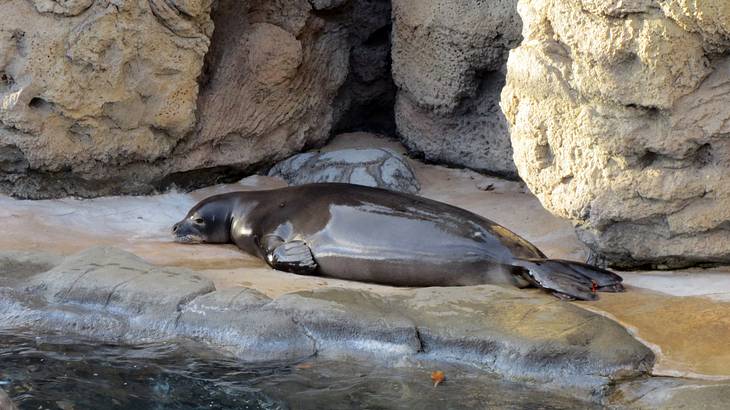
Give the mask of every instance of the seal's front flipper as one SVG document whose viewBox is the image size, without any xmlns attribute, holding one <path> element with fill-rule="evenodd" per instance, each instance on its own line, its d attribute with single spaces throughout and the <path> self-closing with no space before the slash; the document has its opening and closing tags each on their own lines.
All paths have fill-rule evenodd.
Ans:
<svg viewBox="0 0 730 410">
<path fill-rule="evenodd" d="M 266 261 L 272 268 L 283 271 L 300 274 L 314 274 L 318 266 L 314 259 L 311 251 L 304 241 L 295 240 L 285 242 L 281 241 L 278 245 L 273 246 L 266 250 Z M 271 246 L 276 243 L 270 243 Z"/>
</svg>

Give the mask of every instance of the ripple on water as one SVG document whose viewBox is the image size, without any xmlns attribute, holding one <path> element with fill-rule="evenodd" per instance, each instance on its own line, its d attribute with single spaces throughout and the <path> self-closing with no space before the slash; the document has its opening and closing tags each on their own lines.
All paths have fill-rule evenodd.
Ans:
<svg viewBox="0 0 730 410">
<path fill-rule="evenodd" d="M 102 409 L 156 410 L 161 409 L 361 409 L 443 409 L 448 408 L 581 409 L 590 408 L 587 404 L 500 380 L 490 376 L 469 374 L 457 369 L 447 369 L 447 381 L 434 389 L 430 377 L 430 369 L 395 369 L 355 363 L 314 360 L 310 362 L 248 366 L 189 342 L 179 342 L 139 346 L 125 346 L 95 343 L 83 340 L 59 336 L 34 337 L 28 334 L 0 333 L 0 385 L 22 409 L 52 409 L 69 410 Z"/>
</svg>

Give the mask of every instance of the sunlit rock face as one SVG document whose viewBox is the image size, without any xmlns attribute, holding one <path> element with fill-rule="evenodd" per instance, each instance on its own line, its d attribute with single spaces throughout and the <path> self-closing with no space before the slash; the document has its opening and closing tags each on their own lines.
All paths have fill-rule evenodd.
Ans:
<svg viewBox="0 0 730 410">
<path fill-rule="evenodd" d="M 725 0 L 710 0 L 700 3 L 684 0 L 644 0 L 618 1 L 572 0 L 519 0 L 518 11 L 523 21 L 523 43 L 509 55 L 507 84 L 502 94 L 501 106 L 511 126 L 512 143 L 518 172 L 549 211 L 576 222 L 581 239 L 615 266 L 651 265 L 661 267 L 678 267 L 704 262 L 730 262 L 730 56 L 730 4 Z"/>
<path fill-rule="evenodd" d="M 3 2 L 0 26 L 0 191 L 21 197 L 90 196 L 146 193 L 173 185 L 198 185 L 215 182 L 219 178 L 237 179 L 259 167 L 283 159 L 305 147 L 325 143 L 336 120 L 348 127 L 345 111 L 361 103 L 365 97 L 341 93 L 351 67 L 351 48 L 359 50 L 375 32 L 389 33 L 389 2 L 364 0 L 313 2 L 305 0 L 270 1 L 208 0 L 126 0 L 113 2 L 88 0 L 11 0 Z M 387 61 L 387 36 L 376 35 L 378 41 L 364 45 Z M 364 79 L 353 78 L 349 83 L 352 89 L 382 78 L 381 70 Z"/>
<path fill-rule="evenodd" d="M 516 0 L 479 1 L 427 0 L 393 0 L 393 75 L 398 91 L 395 112 L 398 134 L 410 150 L 420 153 L 428 160 L 447 163 L 508 176 L 516 176 L 507 124 L 499 107 L 499 95 L 504 82 L 504 66 L 509 48 L 519 45 L 521 23 L 516 11 Z"/>
<path fill-rule="evenodd" d="M 12 0 L 3 2 L 0 23 L 0 186 L 2 190 L 21 195 L 46 195 L 105 190 L 93 182 L 108 179 L 112 183 L 119 178 L 119 168 L 126 166 L 125 175 L 145 174 L 151 179 L 149 164 L 165 160 L 184 137 L 194 129 L 198 79 L 213 28 L 210 16 L 210 0 L 167 2 L 163 0 L 138 0 L 113 2 L 85 0 L 65 1 L 39 0 Z M 127 190 L 134 191 L 140 178 L 130 178 Z"/>
</svg>

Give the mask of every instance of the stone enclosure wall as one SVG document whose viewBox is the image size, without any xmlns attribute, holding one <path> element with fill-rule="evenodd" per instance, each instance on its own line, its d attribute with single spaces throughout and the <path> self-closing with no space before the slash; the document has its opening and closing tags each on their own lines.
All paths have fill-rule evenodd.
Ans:
<svg viewBox="0 0 730 410">
<path fill-rule="evenodd" d="M 730 1 L 713 0 L 466 0 L 0 0 L 0 192 L 27 198 L 149 193 L 175 185 L 186 188 L 245 176 L 306 148 L 322 145 L 336 132 L 369 129 L 399 137 L 412 153 L 425 159 L 523 179 L 551 212 L 576 222 L 581 239 L 615 266 L 677 267 L 702 262 L 730 262 L 729 158 L 730 154 Z"/>
<path fill-rule="evenodd" d="M 442 0 L 393 0 L 394 33 L 393 38 L 393 76 L 399 91 L 395 111 L 398 133 L 408 148 L 423 155 L 426 160 L 456 165 L 515 178 L 516 170 L 513 162 L 507 123 L 499 107 L 499 96 L 504 83 L 505 63 L 509 49 L 517 46 L 521 39 L 521 22 L 516 13 L 516 0 L 468 1 Z"/>
<path fill-rule="evenodd" d="M 702 262 L 730 262 L 730 3 L 725 0 L 690 1 L 686 0 L 521 0 L 518 9 L 524 25 L 524 42 L 509 55 L 507 84 L 500 102 L 511 125 L 515 159 L 521 177 L 551 212 L 576 222 L 581 239 L 615 266 L 679 267 Z"/>
<path fill-rule="evenodd" d="M 383 0 L 323 1 L 291 0 L 177 0 L 2 0 L 0 26 L 0 191 L 21 197 L 85 196 L 146 193 L 172 185 L 212 183 L 221 178 L 236 178 L 300 150 L 305 146 L 325 143 L 333 127 L 347 128 L 354 109 L 369 110 L 375 100 L 395 99 L 389 64 L 390 2 Z M 387 119 L 374 124 L 388 129 Z"/>
<path fill-rule="evenodd" d="M 464 1 L 304 0 L 1 0 L 0 39 L 0 191 L 28 198 L 148 193 L 174 185 L 188 187 L 244 176 L 308 147 L 320 145 L 336 132 L 373 130 L 401 136 L 412 151 L 428 159 L 516 177 L 505 120 L 497 105 L 508 49 L 519 44 L 520 26 L 513 0 L 502 0 L 489 4 L 479 0 Z"/>
</svg>

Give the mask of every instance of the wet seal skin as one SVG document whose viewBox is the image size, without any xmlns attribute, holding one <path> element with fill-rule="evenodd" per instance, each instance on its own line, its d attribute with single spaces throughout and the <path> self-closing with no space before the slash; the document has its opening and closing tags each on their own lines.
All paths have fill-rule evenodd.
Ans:
<svg viewBox="0 0 730 410">
<path fill-rule="evenodd" d="M 271 190 L 235 192 L 209 197 L 194 206 L 172 229 L 176 241 L 183 243 L 234 243 L 245 252 L 261 257 L 274 269 L 300 274 L 314 275 L 397 286 L 419 287 L 438 286 L 458 286 L 508 283 L 519 287 L 536 286 L 564 299 L 595 300 L 598 292 L 619 292 L 624 290 L 621 277 L 609 271 L 585 263 L 547 258 L 540 250 L 523 238 L 494 222 L 463 209 L 417 196 L 381 189 L 349 184 L 319 183 Z"/>
</svg>

